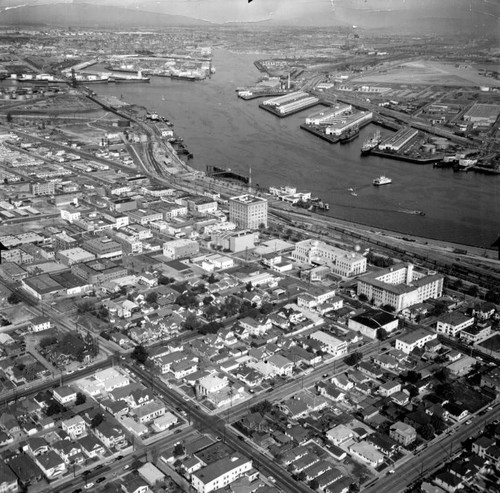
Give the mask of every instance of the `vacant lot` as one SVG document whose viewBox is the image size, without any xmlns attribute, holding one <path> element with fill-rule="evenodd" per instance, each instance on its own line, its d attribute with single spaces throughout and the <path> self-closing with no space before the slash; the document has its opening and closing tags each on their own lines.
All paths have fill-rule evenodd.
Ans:
<svg viewBox="0 0 500 493">
<path fill-rule="evenodd" d="M 500 87 L 500 81 L 480 76 L 477 69 L 471 68 L 458 68 L 452 63 L 447 63 L 432 61 L 420 60 L 401 64 L 388 69 L 382 73 L 376 70 L 369 74 L 364 75 L 356 79 L 356 82 L 370 83 L 391 84 L 439 85 L 463 87 L 472 86 L 485 86 Z"/>
</svg>

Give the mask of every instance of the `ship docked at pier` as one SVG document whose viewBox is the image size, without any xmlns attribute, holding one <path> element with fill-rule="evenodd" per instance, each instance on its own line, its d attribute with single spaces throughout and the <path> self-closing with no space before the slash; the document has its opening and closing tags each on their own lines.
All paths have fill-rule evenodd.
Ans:
<svg viewBox="0 0 500 493">
<path fill-rule="evenodd" d="M 367 155 L 381 143 L 381 134 L 379 130 L 377 130 L 374 134 L 373 136 L 366 140 L 364 142 L 361 149 L 361 154 L 363 155 Z"/>
</svg>

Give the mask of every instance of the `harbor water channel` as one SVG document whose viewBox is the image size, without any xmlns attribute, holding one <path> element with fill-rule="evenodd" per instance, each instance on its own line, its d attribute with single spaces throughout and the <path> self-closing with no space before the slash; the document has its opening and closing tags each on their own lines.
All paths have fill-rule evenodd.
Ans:
<svg viewBox="0 0 500 493">
<path fill-rule="evenodd" d="M 239 54 L 223 49 L 215 49 L 213 62 L 216 72 L 210 79 L 194 82 L 153 76 L 149 84 L 96 84 L 91 88 L 101 95 L 113 95 L 156 112 L 173 122 L 175 130 L 194 157 L 189 165 L 204 171 L 209 164 L 246 175 L 251 171 L 253 185 L 268 186 L 294 186 L 299 191 L 308 191 L 330 204 L 329 216 L 408 234 L 489 248 L 500 232 L 500 176 L 460 172 L 376 157 L 360 155 L 361 144 L 377 129 L 373 124 L 361 129 L 359 138 L 345 144 L 330 144 L 299 128 L 306 116 L 317 109 L 309 109 L 282 119 L 258 108 L 261 99 L 245 101 L 237 97 L 235 88 L 251 85 L 262 75 L 253 64 L 259 55 Z M 392 178 L 392 184 L 380 187 L 372 186 L 373 179 L 381 175 Z M 415 210 L 423 211 L 425 215 L 410 214 Z M 382 136 L 391 131 L 382 129 Z"/>
</svg>

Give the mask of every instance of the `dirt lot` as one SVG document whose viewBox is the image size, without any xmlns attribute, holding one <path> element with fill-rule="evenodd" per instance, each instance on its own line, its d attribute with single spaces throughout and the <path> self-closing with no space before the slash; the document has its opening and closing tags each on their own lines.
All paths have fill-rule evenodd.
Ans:
<svg viewBox="0 0 500 493">
<path fill-rule="evenodd" d="M 356 82 L 366 82 L 386 84 L 404 84 L 437 85 L 464 87 L 471 86 L 481 86 L 500 87 L 500 81 L 480 76 L 477 69 L 471 68 L 458 68 L 452 63 L 446 63 L 434 61 L 422 60 L 405 63 L 388 69 L 387 72 L 382 73 L 375 71 L 371 74 L 364 75 L 356 79 Z"/>
</svg>

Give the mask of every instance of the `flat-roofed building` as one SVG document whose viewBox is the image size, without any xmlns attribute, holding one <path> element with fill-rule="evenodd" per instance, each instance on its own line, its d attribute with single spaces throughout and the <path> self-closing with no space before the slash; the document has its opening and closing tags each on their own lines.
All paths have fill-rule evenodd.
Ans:
<svg viewBox="0 0 500 493">
<path fill-rule="evenodd" d="M 89 252 L 93 254 L 98 258 L 102 258 L 115 259 L 121 258 L 122 254 L 122 246 L 117 242 L 112 240 L 112 239 L 105 237 L 88 240 L 82 243 L 82 247 Z"/>
<path fill-rule="evenodd" d="M 127 276 L 128 272 L 127 269 L 108 259 L 98 259 L 85 263 L 75 264 L 71 266 L 72 273 L 94 285 L 100 285 L 112 280 Z"/>
<path fill-rule="evenodd" d="M 357 285 L 357 292 L 358 296 L 362 294 L 366 296 L 368 300 L 372 300 L 374 305 L 378 306 L 385 305 L 390 305 L 398 312 L 408 307 L 432 298 L 439 298 L 442 294 L 444 276 L 439 274 L 427 274 L 415 271 L 413 266 L 410 262 L 365 275 L 359 279 Z"/>
<path fill-rule="evenodd" d="M 500 105 L 479 103 L 474 103 L 472 107 L 468 110 L 466 112 L 463 117 L 464 121 L 468 121 L 473 123 L 486 125 L 490 125 L 494 124 L 500 114 Z"/>
<path fill-rule="evenodd" d="M 408 144 L 414 139 L 418 136 L 418 130 L 411 128 L 403 128 L 397 132 L 393 135 L 383 140 L 379 145 L 379 149 L 385 151 L 387 150 L 397 152 L 401 150 L 404 146 Z"/>
<path fill-rule="evenodd" d="M 331 123 L 338 116 L 348 112 L 352 111 L 352 106 L 348 104 L 340 103 L 334 106 L 323 109 L 316 112 L 312 114 L 307 116 L 305 123 L 308 125 L 318 125 Z"/>
<path fill-rule="evenodd" d="M 64 288 L 50 276 L 47 274 L 43 274 L 39 276 L 30 277 L 22 280 L 22 286 L 26 291 L 37 299 L 40 300 L 46 299 L 52 296 L 64 291 Z"/>
<path fill-rule="evenodd" d="M 358 275 L 366 272 L 367 261 L 364 256 L 356 252 L 349 252 L 330 245 L 322 241 L 312 239 L 308 239 L 296 243 L 292 256 L 295 260 L 313 265 L 327 265 L 334 273 L 344 277 L 348 277 Z"/>
<path fill-rule="evenodd" d="M 146 209 L 137 209 L 129 212 L 129 217 L 132 223 L 137 223 L 143 225 L 149 224 L 151 222 L 161 220 L 164 218 L 162 212 L 157 211 L 149 209 L 145 210 Z"/>
<path fill-rule="evenodd" d="M 424 329 L 420 328 L 408 333 L 402 335 L 397 338 L 395 342 L 395 348 L 402 351 L 407 354 L 411 353 L 415 348 L 422 348 L 426 343 L 431 341 L 437 339 L 437 334 L 428 331 Z"/>
<path fill-rule="evenodd" d="M 31 192 L 32 194 L 37 196 L 42 195 L 51 195 L 55 194 L 55 182 L 51 181 L 41 181 L 39 182 L 35 182 L 30 184 Z"/>
<path fill-rule="evenodd" d="M 261 225 L 261 224 L 267 227 L 268 221 L 268 203 L 267 199 L 248 194 L 230 198 L 229 201 L 229 220 L 235 223 L 239 228 L 246 229 L 258 229 Z"/>
<path fill-rule="evenodd" d="M 191 483 L 194 489 L 199 493 L 207 493 L 224 488 L 252 469 L 253 465 L 252 460 L 236 452 L 228 456 L 214 462 L 201 469 L 194 472 L 191 477 Z"/>
<path fill-rule="evenodd" d="M 319 341 L 323 346 L 326 351 L 336 357 L 347 354 L 347 343 L 333 336 L 322 331 L 316 331 L 309 336 L 311 339 Z"/>
<path fill-rule="evenodd" d="M 371 121 L 373 117 L 373 113 L 371 112 L 362 111 L 347 115 L 340 115 L 334 118 L 325 129 L 325 134 L 327 135 L 340 136 L 344 133 L 350 129 L 364 125 Z"/>
<path fill-rule="evenodd" d="M 357 331 L 366 336 L 372 339 L 377 338 L 377 332 L 380 328 L 390 332 L 398 328 L 399 319 L 390 314 L 379 310 L 371 309 L 361 314 L 350 318 L 348 322 L 348 328 Z"/>
<path fill-rule="evenodd" d="M 166 242 L 163 245 L 163 255 L 170 259 L 175 259 L 187 257 L 190 257 L 197 254 L 199 251 L 199 244 L 195 240 L 183 239 L 179 239 Z"/>
<path fill-rule="evenodd" d="M 95 259 L 96 255 L 80 247 L 76 247 L 65 250 L 58 250 L 55 255 L 55 258 L 65 265 L 70 266 L 76 263 L 86 262 Z"/>
<path fill-rule="evenodd" d="M 473 316 L 469 316 L 457 311 L 447 313 L 440 317 L 436 325 L 436 332 L 442 334 L 449 336 L 456 337 L 459 333 L 461 331 L 473 325 L 475 320 Z"/>
<path fill-rule="evenodd" d="M 365 441 L 361 441 L 353 444 L 348 448 L 349 452 L 353 455 L 359 458 L 373 467 L 376 467 L 382 463 L 384 459 L 384 455 L 380 452 L 379 452 L 375 446 Z"/>
</svg>

